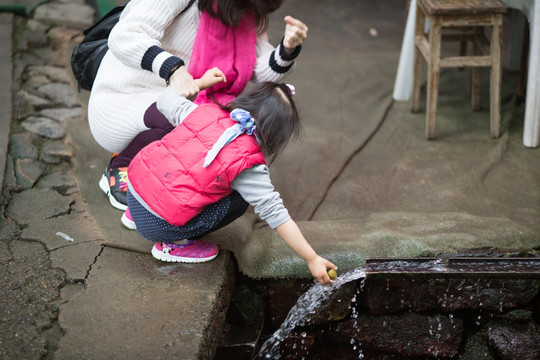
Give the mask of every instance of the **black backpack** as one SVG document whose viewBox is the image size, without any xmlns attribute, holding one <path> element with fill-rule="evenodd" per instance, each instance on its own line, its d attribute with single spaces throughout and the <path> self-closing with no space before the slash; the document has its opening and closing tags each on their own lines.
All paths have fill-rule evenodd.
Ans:
<svg viewBox="0 0 540 360">
<path fill-rule="evenodd" d="M 73 51 L 71 59 L 71 65 L 73 73 L 78 83 L 79 89 L 91 90 L 95 78 L 100 64 L 108 49 L 108 38 L 112 29 L 118 22 L 121 14 L 128 2 L 115 6 L 112 10 L 111 10 L 92 26 L 83 32 L 84 38 L 80 44 L 76 45 Z M 196 0 L 190 0 L 189 4 L 181 13 L 185 12 Z"/>
</svg>

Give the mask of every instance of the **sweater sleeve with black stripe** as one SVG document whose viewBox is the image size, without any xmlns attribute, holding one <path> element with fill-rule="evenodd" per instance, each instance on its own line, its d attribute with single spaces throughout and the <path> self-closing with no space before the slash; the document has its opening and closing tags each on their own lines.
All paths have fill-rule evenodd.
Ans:
<svg viewBox="0 0 540 360">
<path fill-rule="evenodd" d="M 163 39 L 166 29 L 188 5 L 189 0 L 156 0 L 150 1 L 133 0 L 126 7 L 119 22 L 113 29 L 109 37 L 109 48 L 120 61 L 128 66 L 153 72 L 163 79 L 167 81 L 171 69 L 184 63 L 181 58 L 165 50 L 162 46 L 160 39 Z"/>
</svg>

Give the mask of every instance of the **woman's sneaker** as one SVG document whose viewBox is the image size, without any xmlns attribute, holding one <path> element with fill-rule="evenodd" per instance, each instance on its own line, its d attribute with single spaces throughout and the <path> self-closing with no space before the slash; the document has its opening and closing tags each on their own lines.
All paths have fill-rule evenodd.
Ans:
<svg viewBox="0 0 540 360">
<path fill-rule="evenodd" d="M 112 206 L 120 210 L 126 210 L 127 206 L 127 175 L 128 167 L 113 168 L 111 165 L 112 159 L 107 167 L 99 182 L 99 186 L 106 195 L 107 195 Z"/>
<path fill-rule="evenodd" d="M 176 243 L 167 243 L 159 242 L 154 245 L 151 252 L 156 259 L 167 262 L 174 262 L 197 263 L 209 261 L 215 258 L 218 254 L 218 247 L 214 244 L 198 240 L 183 240 L 182 242 Z"/>
<path fill-rule="evenodd" d="M 121 221 L 124 226 L 128 229 L 132 230 L 136 230 L 136 225 L 132 218 L 128 207 L 126 209 L 121 218 Z"/>
</svg>

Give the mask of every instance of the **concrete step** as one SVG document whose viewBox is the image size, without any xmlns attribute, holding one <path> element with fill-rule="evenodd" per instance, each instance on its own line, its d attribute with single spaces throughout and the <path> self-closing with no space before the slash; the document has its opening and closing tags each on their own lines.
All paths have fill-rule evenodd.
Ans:
<svg viewBox="0 0 540 360">
<path fill-rule="evenodd" d="M 229 252 L 224 251 L 213 261 L 202 264 L 175 264 L 159 263 L 148 254 L 140 254 L 123 250 L 105 247 L 93 266 L 84 284 L 85 288 L 72 297 L 67 293 L 61 294 L 66 302 L 60 308 L 59 321 L 65 332 L 58 345 L 58 349 L 55 353 L 55 359 L 160 359 L 165 358 L 188 359 L 213 359 L 221 335 L 226 313 L 234 285 L 234 269 Z"/>
</svg>

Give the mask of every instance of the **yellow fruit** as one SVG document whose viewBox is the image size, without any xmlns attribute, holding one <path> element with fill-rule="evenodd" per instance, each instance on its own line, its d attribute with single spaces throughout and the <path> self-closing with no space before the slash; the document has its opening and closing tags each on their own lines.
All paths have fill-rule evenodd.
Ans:
<svg viewBox="0 0 540 360">
<path fill-rule="evenodd" d="M 333 269 L 329 269 L 327 272 L 331 280 L 333 280 L 337 278 L 337 272 Z"/>
</svg>

